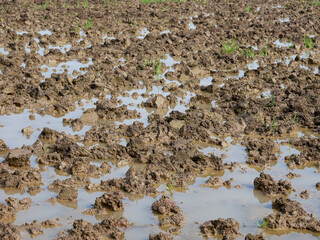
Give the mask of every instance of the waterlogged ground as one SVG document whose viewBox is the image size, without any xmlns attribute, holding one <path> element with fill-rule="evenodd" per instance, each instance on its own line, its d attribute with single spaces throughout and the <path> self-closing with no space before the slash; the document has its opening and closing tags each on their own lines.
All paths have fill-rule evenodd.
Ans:
<svg viewBox="0 0 320 240">
<path fill-rule="evenodd" d="M 155 1 L 118 1 L 114 0 L 58 1 L 29 0 L 0 2 L 0 239 L 283 239 L 320 239 L 320 163 L 320 78 L 319 74 L 320 56 L 320 5 L 318 1 Z"/>
</svg>

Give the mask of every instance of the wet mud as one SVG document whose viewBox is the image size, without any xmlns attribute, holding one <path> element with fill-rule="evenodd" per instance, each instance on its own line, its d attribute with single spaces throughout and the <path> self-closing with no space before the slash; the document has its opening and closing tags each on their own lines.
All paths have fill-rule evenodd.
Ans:
<svg viewBox="0 0 320 240">
<path fill-rule="evenodd" d="M 181 239 L 318 239 L 320 235 L 319 189 L 320 149 L 320 36 L 319 1 L 240 1 L 164 0 L 104 1 L 92 0 L 74 1 L 16 0 L 12 1 L 0 1 L 0 239 L 151 239 L 156 240 Z"/>
</svg>

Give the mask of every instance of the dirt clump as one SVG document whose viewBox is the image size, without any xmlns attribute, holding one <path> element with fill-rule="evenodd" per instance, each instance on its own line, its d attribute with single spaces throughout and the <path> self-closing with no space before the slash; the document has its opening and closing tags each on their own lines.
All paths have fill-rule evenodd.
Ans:
<svg viewBox="0 0 320 240">
<path fill-rule="evenodd" d="M 268 174 L 266 174 L 262 172 L 259 177 L 255 178 L 254 181 L 254 189 L 259 190 L 264 194 L 270 196 L 277 196 L 281 195 L 288 196 L 292 188 L 291 185 L 290 181 L 286 180 L 280 180 L 277 182 Z"/>
<path fill-rule="evenodd" d="M 1 153 L 5 152 L 9 150 L 9 148 L 1 138 L 0 141 L 0 153 Z"/>
<path fill-rule="evenodd" d="M 149 240 L 172 240 L 173 238 L 170 234 L 166 234 L 161 232 L 157 234 L 150 234 L 149 236 Z"/>
<path fill-rule="evenodd" d="M 319 156 L 318 152 L 320 151 L 320 141 L 318 138 L 314 138 L 310 136 L 302 136 L 304 137 L 292 139 L 290 143 L 294 146 L 298 147 L 303 148 L 300 152 L 300 154 L 294 154 L 285 157 L 285 161 L 290 168 L 297 166 L 311 165 L 309 164 L 315 165 L 317 164 L 319 160 Z"/>
<path fill-rule="evenodd" d="M 5 162 L 6 162 L 10 165 L 8 166 L 17 167 L 25 167 L 30 165 L 30 160 L 31 154 L 32 154 L 30 150 L 26 149 L 17 148 L 15 149 L 10 150 L 6 158 L 5 157 Z"/>
<path fill-rule="evenodd" d="M 288 199 L 282 198 L 277 198 L 272 204 L 272 208 L 278 212 L 271 214 L 267 217 L 266 216 L 266 221 L 268 221 L 268 227 L 275 229 L 298 229 L 302 230 L 304 229 L 309 230 L 313 232 L 320 232 L 320 221 L 314 218 L 313 215 L 307 214 L 307 212 L 302 208 L 301 204 L 296 201 Z"/>
<path fill-rule="evenodd" d="M 307 190 L 305 190 L 300 193 L 300 197 L 304 199 L 308 199 L 310 195 L 310 192 Z"/>
<path fill-rule="evenodd" d="M 254 235 L 250 233 L 247 235 L 246 234 L 245 240 L 265 240 L 266 238 L 261 234 Z"/>
<path fill-rule="evenodd" d="M 276 155 L 274 154 L 280 150 L 280 146 L 276 143 L 270 139 L 255 139 L 247 138 L 243 141 L 242 145 L 246 146 L 246 150 L 248 155 L 248 160 L 247 158 L 246 163 L 259 168 L 265 168 L 272 165 L 272 163 L 276 161 L 277 159 Z"/>
<path fill-rule="evenodd" d="M 1 221 L 0 222 L 0 239 L 7 240 L 22 240 L 22 239 L 19 228 L 16 226 L 9 223 L 5 223 Z"/>
<path fill-rule="evenodd" d="M 124 232 L 118 228 L 126 229 L 132 227 L 128 220 L 122 217 L 118 221 L 113 218 L 109 218 L 104 220 L 100 223 L 92 224 L 83 220 L 75 220 L 73 224 L 73 229 L 69 230 L 66 232 L 60 232 L 57 240 L 83 239 L 92 240 L 109 238 L 112 239 L 120 240 L 124 239 Z"/>
<path fill-rule="evenodd" d="M 0 162 L 0 188 L 9 188 L 24 189 L 28 187 L 35 186 L 40 186 L 41 182 L 41 175 L 38 169 L 32 168 L 27 169 L 29 170 L 19 169 L 13 169 L 9 167 L 8 163 L 6 163 L 2 162 L 1 164 Z"/>
<path fill-rule="evenodd" d="M 29 208 L 32 202 L 30 198 L 25 198 L 20 200 L 16 198 L 10 197 L 6 199 L 7 205 L 0 203 L 0 221 L 5 222 L 12 222 L 15 220 L 17 212 L 21 210 L 25 210 Z"/>
<path fill-rule="evenodd" d="M 160 226 L 171 226 L 182 227 L 184 222 L 184 218 L 182 210 L 167 196 L 161 196 L 163 197 L 159 200 L 155 201 L 152 205 L 152 209 L 155 213 L 160 214 L 161 218 L 158 219 L 161 219 L 159 223 Z"/>
<path fill-rule="evenodd" d="M 124 208 L 123 204 L 122 199 L 124 199 L 124 194 L 119 191 L 116 191 L 112 192 L 103 194 L 101 197 L 96 198 L 95 203 L 92 210 L 91 208 L 83 213 L 88 214 L 94 214 L 99 215 L 106 214 L 110 211 L 122 211 Z"/>
<path fill-rule="evenodd" d="M 77 202 L 78 200 L 78 190 L 76 189 L 68 188 L 65 188 L 61 189 L 57 197 L 58 200 L 70 202 Z"/>
<path fill-rule="evenodd" d="M 223 185 L 224 183 L 222 179 L 218 177 L 209 177 L 205 184 L 202 185 L 205 186 L 209 186 L 207 187 L 217 188 Z"/>
<path fill-rule="evenodd" d="M 203 234 L 207 237 L 219 235 L 228 237 L 229 239 L 233 239 L 240 235 L 239 230 L 239 224 L 235 219 L 231 218 L 224 219 L 220 218 L 218 218 L 220 219 L 207 221 L 200 226 L 200 229 Z"/>
</svg>

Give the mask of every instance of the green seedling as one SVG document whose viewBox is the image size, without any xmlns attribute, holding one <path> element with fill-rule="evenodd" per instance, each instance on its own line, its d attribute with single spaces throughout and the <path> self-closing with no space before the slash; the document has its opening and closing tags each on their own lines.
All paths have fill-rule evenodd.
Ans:
<svg viewBox="0 0 320 240">
<path fill-rule="evenodd" d="M 289 152 L 290 153 L 291 148 L 290 141 L 290 137 L 288 140 Z"/>
<path fill-rule="evenodd" d="M 77 32 L 79 31 L 79 27 L 77 22 L 74 28 L 74 31 Z"/>
<path fill-rule="evenodd" d="M 89 17 L 86 21 L 86 25 L 84 26 L 88 29 L 91 29 L 93 26 L 93 20 L 90 18 Z"/>
<path fill-rule="evenodd" d="M 274 101 L 275 95 L 272 94 L 270 97 L 270 107 L 274 107 L 275 105 Z"/>
<path fill-rule="evenodd" d="M 267 45 L 265 45 L 264 50 L 264 51 L 263 55 L 266 56 L 268 55 L 268 49 Z"/>
<path fill-rule="evenodd" d="M 86 8 L 88 7 L 89 3 L 89 1 L 87 0 L 85 0 L 82 4 L 83 7 Z"/>
<path fill-rule="evenodd" d="M 175 179 L 173 179 L 170 184 L 170 185 L 165 184 L 166 186 L 167 191 L 171 193 L 172 190 L 174 185 Z"/>
<path fill-rule="evenodd" d="M 269 218 L 267 221 L 264 217 L 262 220 L 263 221 L 257 221 L 256 223 L 259 228 L 263 228 L 267 227 L 267 226 L 269 222 Z"/>
<path fill-rule="evenodd" d="M 155 71 L 155 75 L 158 77 L 160 77 L 162 70 L 162 62 L 159 60 L 156 66 Z"/>
<path fill-rule="evenodd" d="M 248 14 L 251 10 L 251 5 L 247 5 L 249 6 L 246 6 L 245 10 Z"/>
<path fill-rule="evenodd" d="M 294 116 L 292 122 L 294 125 L 296 122 L 297 113 L 294 113 Z"/>
<path fill-rule="evenodd" d="M 149 60 L 148 59 L 145 63 L 146 66 L 151 67 L 153 66 L 154 62 L 155 61 Z"/>
<path fill-rule="evenodd" d="M 255 53 L 253 49 L 245 49 L 244 51 L 243 49 L 243 53 L 242 51 L 243 55 L 249 56 L 247 57 L 252 58 L 255 56 Z"/>
<path fill-rule="evenodd" d="M 290 43 L 289 48 L 295 48 L 295 46 L 292 40 L 290 40 Z"/>
<path fill-rule="evenodd" d="M 315 41 L 314 39 L 310 37 L 304 36 L 304 44 L 306 48 L 312 49 L 315 45 Z"/>
<path fill-rule="evenodd" d="M 46 10 L 47 6 L 48 6 L 48 2 L 47 2 L 42 5 L 37 5 L 39 9 Z"/>
<path fill-rule="evenodd" d="M 223 48 L 222 51 L 230 54 L 235 52 L 235 51 L 239 49 L 239 47 L 236 43 L 236 42 L 234 38 L 231 41 L 227 42 L 227 41 L 222 44 Z"/>
<path fill-rule="evenodd" d="M 274 116 L 272 120 L 271 127 L 273 127 L 274 128 L 278 126 L 278 122 L 277 124 L 276 120 Z"/>
<path fill-rule="evenodd" d="M 319 6 L 320 5 L 320 1 L 315 1 L 313 2 L 315 6 Z"/>
<path fill-rule="evenodd" d="M 104 3 L 107 8 L 108 5 L 108 0 L 104 0 Z"/>
</svg>

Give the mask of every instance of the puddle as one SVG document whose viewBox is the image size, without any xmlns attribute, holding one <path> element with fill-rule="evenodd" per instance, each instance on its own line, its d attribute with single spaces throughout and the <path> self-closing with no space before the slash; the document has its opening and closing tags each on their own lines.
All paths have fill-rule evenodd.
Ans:
<svg viewBox="0 0 320 240">
<path fill-rule="evenodd" d="M 281 48 L 282 47 L 289 47 L 293 44 L 286 42 L 280 42 L 280 40 L 276 40 L 274 43 L 277 47 Z"/>
<path fill-rule="evenodd" d="M 282 23 L 290 22 L 290 18 L 288 17 L 286 18 L 279 18 L 279 21 Z"/>
<path fill-rule="evenodd" d="M 43 36 L 46 35 L 50 35 L 48 36 L 52 35 L 52 32 L 49 30 L 42 30 L 38 32 L 38 33 Z"/>
<path fill-rule="evenodd" d="M 89 59 L 86 63 L 82 63 L 75 59 L 72 60 L 67 62 L 61 62 L 51 61 L 51 63 L 49 59 L 49 64 L 47 65 L 42 65 L 41 67 L 43 79 L 44 82 L 46 78 L 50 78 L 52 73 L 63 73 L 65 70 L 73 78 L 77 77 L 78 75 L 82 75 L 86 73 L 87 72 L 83 69 L 90 67 L 89 66 L 93 64 L 92 60 L 90 57 Z M 74 76 L 74 75 L 74 71 L 79 73 Z"/>
<path fill-rule="evenodd" d="M 192 23 L 194 22 L 191 22 L 187 25 L 189 26 L 189 30 L 195 30 L 196 28 L 196 26 Z"/>
<path fill-rule="evenodd" d="M 210 76 L 211 77 L 204 78 L 200 80 L 200 86 L 208 86 L 212 84 L 212 79 L 214 79 Z"/>
<path fill-rule="evenodd" d="M 141 34 L 136 38 L 140 39 L 143 39 L 150 33 L 147 28 L 143 28 L 145 29 L 142 29 Z"/>
<path fill-rule="evenodd" d="M 35 120 L 30 120 L 30 110 L 25 109 L 23 113 L 19 114 L 6 115 L 0 116 L 0 124 L 5 127 L 0 127 L 0 135 L 2 140 L 4 140 L 9 148 L 21 147 L 23 144 L 30 145 L 34 143 L 37 139 L 39 135 L 44 127 L 48 127 L 59 131 L 63 131 L 69 134 L 84 134 L 90 127 L 85 125 L 79 132 L 74 132 L 70 126 L 63 126 L 63 118 L 72 118 L 72 119 L 81 117 L 83 111 L 90 108 L 93 108 L 95 99 L 88 101 L 84 99 L 82 101 L 81 108 L 78 104 L 76 110 L 70 112 L 64 116 L 59 118 L 47 115 L 42 116 L 34 112 Z M 34 133 L 29 136 L 29 138 L 21 133 L 22 129 L 27 127 L 30 126 L 34 129 Z"/>
</svg>

